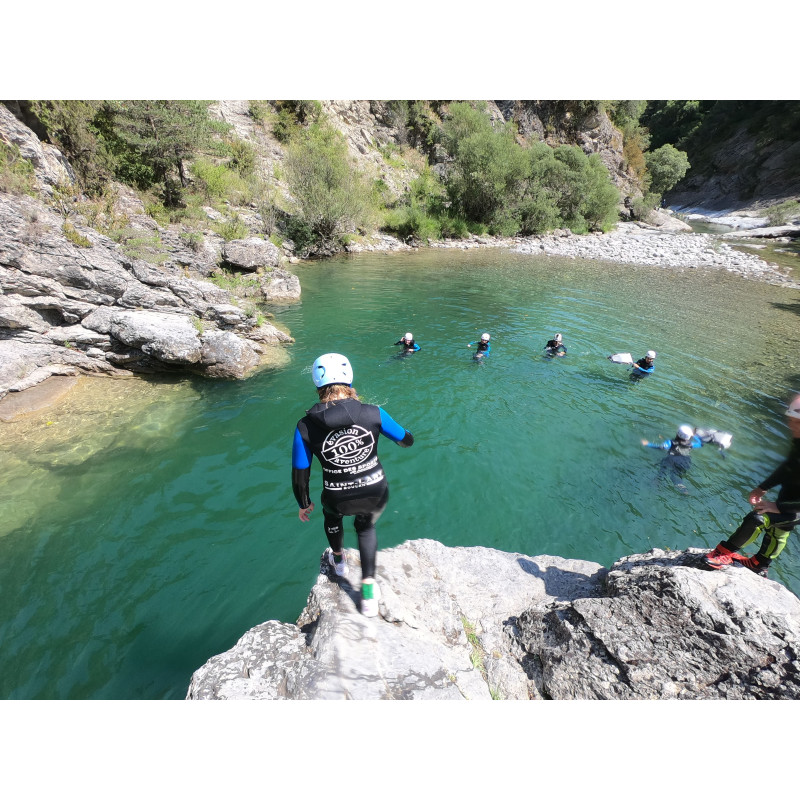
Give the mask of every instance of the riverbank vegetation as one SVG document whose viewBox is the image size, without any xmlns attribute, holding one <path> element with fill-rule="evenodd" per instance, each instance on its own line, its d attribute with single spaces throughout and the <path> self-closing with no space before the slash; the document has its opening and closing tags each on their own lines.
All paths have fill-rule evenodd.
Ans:
<svg viewBox="0 0 800 800">
<path fill-rule="evenodd" d="M 727 170 L 737 176 L 739 193 L 744 198 L 757 191 L 761 177 L 768 173 L 774 188 L 774 178 L 778 176 L 785 186 L 796 186 L 800 179 L 800 160 L 795 155 L 787 157 L 779 167 L 775 162 L 775 142 L 790 144 L 800 141 L 800 102 L 785 100 L 660 100 L 648 101 L 641 117 L 641 122 L 650 132 L 652 146 L 656 148 L 669 144 L 686 153 L 692 165 L 692 174 L 711 176 Z M 762 166 L 771 159 L 771 168 L 763 171 Z"/>
<path fill-rule="evenodd" d="M 127 221 L 106 210 L 115 180 L 138 191 L 146 211 L 161 225 L 180 224 L 183 237 L 210 228 L 227 240 L 257 234 L 279 241 L 291 238 L 298 254 L 335 252 L 351 237 L 381 230 L 417 240 L 466 237 L 471 234 L 530 235 L 565 227 L 577 233 L 610 230 L 619 218 L 621 196 L 599 156 L 567 143 L 555 147 L 522 138 L 514 122 L 492 119 L 484 102 L 394 101 L 387 104 L 397 144 L 378 149 L 388 166 L 406 174 L 404 192 L 399 196 L 352 159 L 345 138 L 326 118 L 318 101 L 251 101 L 249 117 L 276 141 L 281 155 L 267 170 L 256 145 L 233 134 L 231 126 L 210 114 L 210 101 L 133 101 L 19 101 L 24 120 L 42 139 L 56 145 L 68 158 L 77 176 L 76 199 L 88 216 L 123 239 Z M 642 196 L 628 210 L 642 218 L 689 168 L 686 156 L 668 142 L 650 153 L 650 134 L 641 123 L 646 101 L 570 101 L 578 116 L 605 112 L 623 134 L 626 164 L 641 186 Z M 26 187 L 26 174 L 12 150 L 1 152 L 3 182 Z M 253 208 L 262 224 L 253 231 Z"/>
</svg>

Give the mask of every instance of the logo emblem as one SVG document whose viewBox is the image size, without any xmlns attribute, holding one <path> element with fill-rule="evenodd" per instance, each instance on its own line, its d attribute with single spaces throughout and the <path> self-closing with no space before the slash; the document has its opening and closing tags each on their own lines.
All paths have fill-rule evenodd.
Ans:
<svg viewBox="0 0 800 800">
<path fill-rule="evenodd" d="M 375 445 L 373 433 L 359 426 L 352 426 L 347 428 L 338 430 L 327 436 L 322 445 L 321 454 L 329 462 L 340 467 L 350 467 L 362 463 L 372 454 Z"/>
</svg>

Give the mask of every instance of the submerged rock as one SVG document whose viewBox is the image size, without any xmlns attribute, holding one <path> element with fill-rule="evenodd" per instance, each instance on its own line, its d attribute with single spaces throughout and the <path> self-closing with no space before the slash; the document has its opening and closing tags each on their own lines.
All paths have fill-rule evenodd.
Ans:
<svg viewBox="0 0 800 800">
<path fill-rule="evenodd" d="M 350 579 L 337 579 L 323 556 L 319 576 L 296 626 L 270 620 L 248 631 L 232 649 L 211 659 L 194 673 L 186 699 L 443 699 L 800 698 L 800 600 L 782 586 L 738 566 L 712 573 L 695 568 L 701 551 L 669 552 L 658 550 L 621 559 L 608 570 L 595 563 L 548 556 L 530 556 L 484 548 L 450 548 L 431 540 L 415 540 L 379 553 L 377 577 L 382 591 L 379 619 L 367 619 L 358 612 L 358 552 L 349 550 Z"/>
</svg>

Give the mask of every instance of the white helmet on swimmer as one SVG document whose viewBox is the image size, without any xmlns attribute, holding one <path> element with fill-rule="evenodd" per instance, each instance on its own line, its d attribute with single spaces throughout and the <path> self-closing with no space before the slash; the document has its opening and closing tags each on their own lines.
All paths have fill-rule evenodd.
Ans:
<svg viewBox="0 0 800 800">
<path fill-rule="evenodd" d="M 489 341 L 490 337 L 491 336 L 487 333 L 483 333 L 481 336 L 481 341 Z"/>
<path fill-rule="evenodd" d="M 413 336 L 411 332 L 407 332 L 403 338 L 408 341 L 413 340 Z"/>
<path fill-rule="evenodd" d="M 351 385 L 353 381 L 353 371 L 349 360 L 343 355 L 336 353 L 327 353 L 317 358 L 312 366 L 312 378 L 317 389 L 332 384 L 342 384 Z"/>
<path fill-rule="evenodd" d="M 694 434 L 694 432 L 691 426 L 685 424 L 678 427 L 677 438 L 686 441 L 691 439 Z"/>
<path fill-rule="evenodd" d="M 656 357 L 656 352 L 652 350 L 648 350 L 646 354 L 647 359 L 648 358 L 655 359 Z"/>
<path fill-rule="evenodd" d="M 562 340 L 562 334 L 560 333 L 556 333 L 554 337 L 554 340 L 558 342 L 561 342 Z"/>
</svg>

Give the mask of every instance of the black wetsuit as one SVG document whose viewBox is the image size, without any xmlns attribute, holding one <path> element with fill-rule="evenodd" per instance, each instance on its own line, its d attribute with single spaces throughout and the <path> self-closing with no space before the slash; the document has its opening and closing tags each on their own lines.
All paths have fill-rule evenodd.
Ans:
<svg viewBox="0 0 800 800">
<path fill-rule="evenodd" d="M 375 526 L 388 501 L 388 485 L 377 452 L 378 438 L 381 433 L 405 448 L 414 443 L 413 435 L 404 429 L 379 407 L 362 403 L 354 398 L 315 404 L 298 423 L 294 435 L 292 458 L 292 488 L 301 509 L 310 506 L 309 485 L 311 460 L 315 455 L 321 463 L 323 475 L 322 502 L 326 536 L 332 549 L 339 552 L 343 542 L 342 516 L 354 516 L 361 560 L 362 577 L 374 577 L 377 544 Z"/>
<path fill-rule="evenodd" d="M 732 550 L 736 551 L 752 542 L 756 537 L 761 527 L 768 521 L 766 533 L 758 554 L 759 560 L 768 562 L 779 554 L 785 545 L 789 533 L 800 521 L 800 439 L 793 438 L 788 456 L 771 475 L 759 484 L 757 488 L 766 491 L 776 486 L 781 486 L 776 502 L 779 513 L 754 511 L 746 515 L 739 527 L 725 544 Z"/>
<path fill-rule="evenodd" d="M 546 355 L 556 355 L 560 352 L 562 352 L 566 355 L 567 351 L 566 347 L 560 342 L 554 339 L 548 341 L 545 347 Z"/>
<path fill-rule="evenodd" d="M 403 345 L 404 348 L 403 351 L 404 354 L 409 354 L 420 350 L 420 346 L 412 339 L 410 343 L 404 339 L 395 342 L 395 345 Z"/>
</svg>

